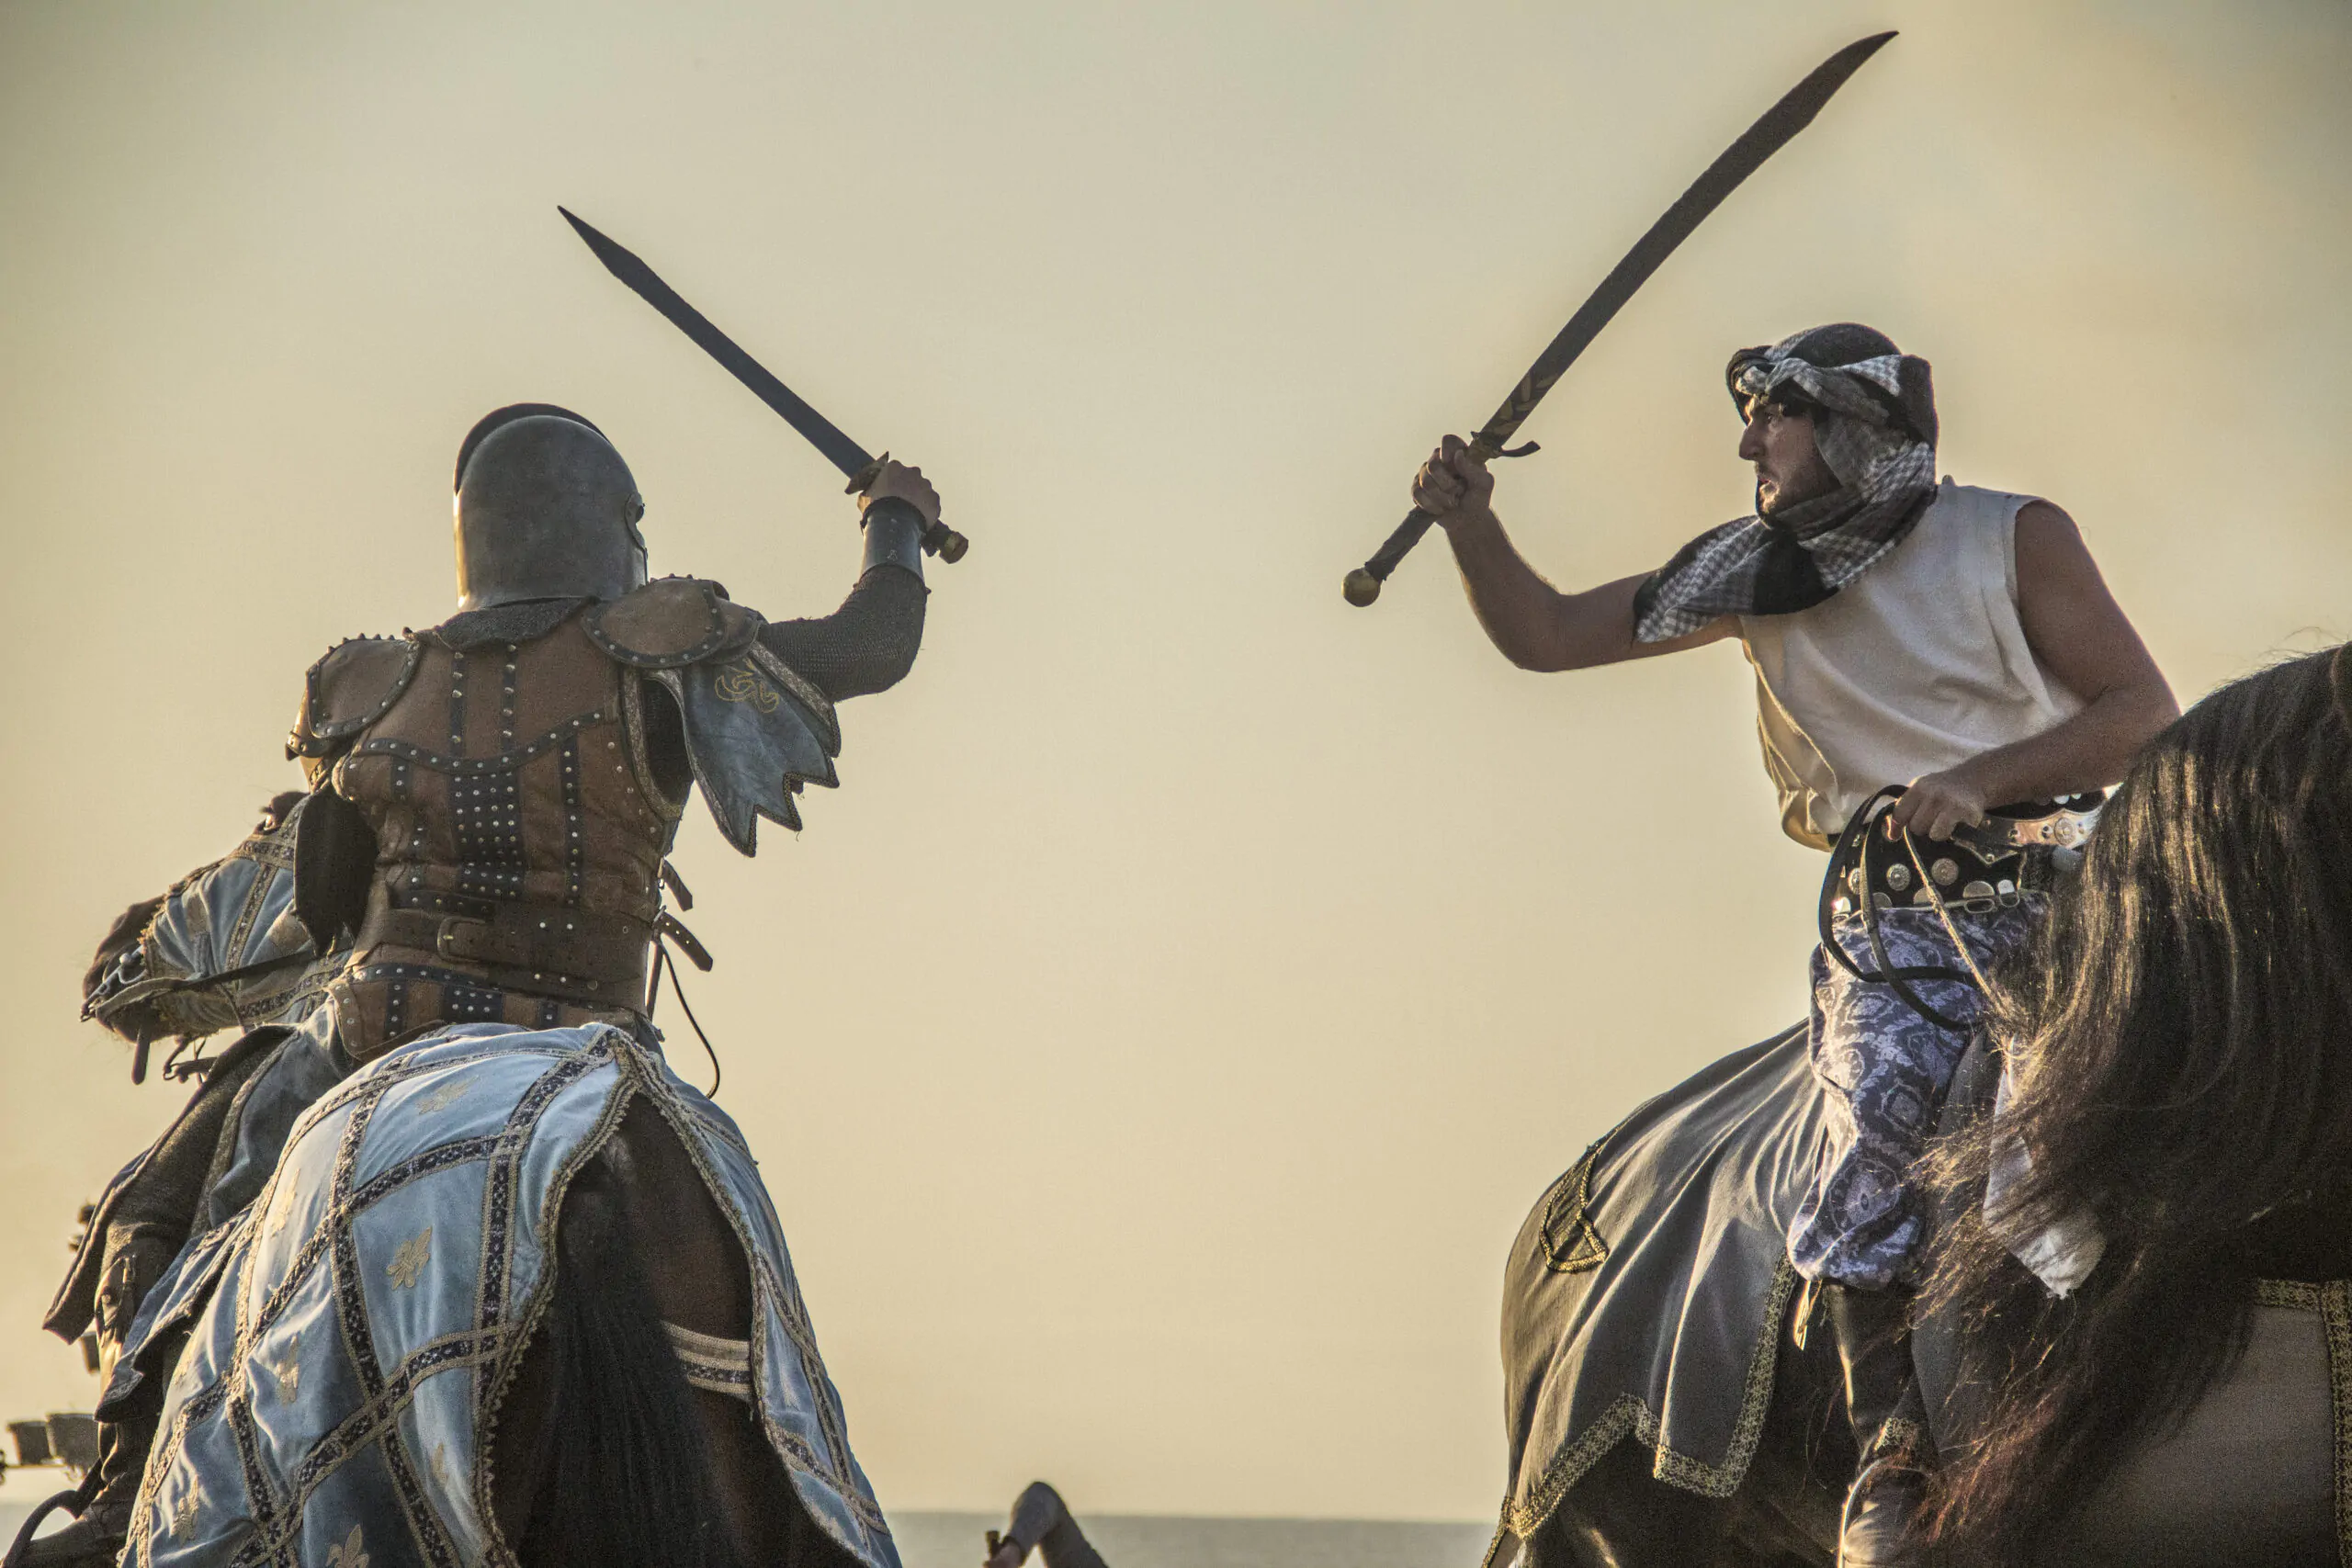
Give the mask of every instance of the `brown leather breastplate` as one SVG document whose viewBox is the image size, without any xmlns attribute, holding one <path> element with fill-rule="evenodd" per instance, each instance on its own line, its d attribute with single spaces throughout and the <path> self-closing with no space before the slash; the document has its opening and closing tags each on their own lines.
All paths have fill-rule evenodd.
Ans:
<svg viewBox="0 0 2352 1568">
<path fill-rule="evenodd" d="M 546 1027 L 642 1015 L 662 862 L 683 803 L 666 801 L 650 774 L 640 720 L 640 677 L 601 652 L 573 617 L 536 639 L 455 649 L 423 633 L 413 679 L 333 767 L 333 784 L 375 829 L 379 848 L 368 911 L 350 964 L 334 987 L 345 1049 L 362 1060 L 428 1026 L 480 1020 Z"/>
</svg>

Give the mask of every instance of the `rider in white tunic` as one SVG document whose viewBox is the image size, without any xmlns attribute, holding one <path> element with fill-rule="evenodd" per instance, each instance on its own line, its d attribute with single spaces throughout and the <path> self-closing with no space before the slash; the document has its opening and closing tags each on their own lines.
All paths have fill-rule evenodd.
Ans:
<svg viewBox="0 0 2352 1568">
<path fill-rule="evenodd" d="M 1501 652 L 1525 669 L 1563 671 L 1738 639 L 1757 672 L 1760 739 L 1789 836 L 1831 853 L 1813 964 L 1812 1057 L 1826 1102 L 1817 1176 L 1790 1230 L 1789 1261 L 1822 1290 L 1846 1364 L 1849 1412 L 1865 1461 L 1849 1502 L 1842 1562 L 1908 1562 L 1904 1538 L 1917 1490 L 1905 1321 L 1922 1223 L 1906 1169 L 1921 1146 L 1977 1010 L 1974 970 L 2016 942 L 2035 911 L 2055 843 L 2080 825 L 2063 807 L 2118 777 L 2131 753 L 2177 713 L 2166 684 L 2104 584 L 2070 518 L 2046 502 L 1936 479 L 1937 419 L 1928 365 L 1871 328 L 1842 322 L 1735 355 L 1725 378 L 1744 424 L 1737 452 L 1755 467 L 1757 512 L 1695 537 L 1661 570 L 1576 593 L 1555 591 L 1513 548 L 1492 508 L 1493 479 L 1464 440 L 1449 434 L 1415 478 L 1413 502 L 1445 526 L 1475 611 Z"/>
</svg>

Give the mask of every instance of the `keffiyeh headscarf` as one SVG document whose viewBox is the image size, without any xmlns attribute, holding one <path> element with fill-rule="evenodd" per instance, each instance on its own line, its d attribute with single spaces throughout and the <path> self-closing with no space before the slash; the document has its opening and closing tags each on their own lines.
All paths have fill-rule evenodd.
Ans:
<svg viewBox="0 0 2352 1568">
<path fill-rule="evenodd" d="M 1798 612 L 1830 597 L 1905 538 L 1934 494 L 1937 426 L 1928 362 L 1902 353 L 1885 335 L 1860 324 L 1841 323 L 1804 331 L 1770 346 L 1741 350 L 1728 363 L 1726 383 L 1744 417 L 1759 402 L 1786 402 L 1812 412 L 1819 452 L 1840 486 L 1827 494 L 1723 525 L 1690 541 L 1639 587 L 1634 604 L 1635 640 L 1655 643 L 1692 632 L 1725 615 L 1773 615 Z"/>
</svg>

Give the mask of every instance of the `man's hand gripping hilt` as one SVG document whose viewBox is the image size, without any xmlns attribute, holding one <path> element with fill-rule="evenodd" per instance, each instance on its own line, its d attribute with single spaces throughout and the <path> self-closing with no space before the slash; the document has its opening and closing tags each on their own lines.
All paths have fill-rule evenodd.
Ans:
<svg viewBox="0 0 2352 1568">
<path fill-rule="evenodd" d="M 939 522 L 931 522 L 925 528 L 921 539 L 922 547 L 926 554 L 934 555 L 949 565 L 959 561 L 968 550 L 968 541 L 966 536 Z M 890 460 L 887 450 L 850 479 L 843 493 L 854 495 L 865 493 L 879 475 L 884 465 Z"/>
<path fill-rule="evenodd" d="M 1415 507 L 1374 556 L 1364 565 L 1350 571 L 1343 581 L 1343 594 L 1349 604 L 1364 608 L 1378 600 L 1382 584 L 1437 520 L 1433 515 Z M 1467 451 L 1482 463 L 1499 457 L 1521 457 L 1540 450 L 1539 444 L 1532 441 L 1509 449 L 1498 446 L 1486 432 L 1473 437 Z"/>
</svg>

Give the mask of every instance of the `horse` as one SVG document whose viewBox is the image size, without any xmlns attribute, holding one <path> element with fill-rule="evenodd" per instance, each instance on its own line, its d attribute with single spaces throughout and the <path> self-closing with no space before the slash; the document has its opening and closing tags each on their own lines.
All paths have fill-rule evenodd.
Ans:
<svg viewBox="0 0 2352 1568">
<path fill-rule="evenodd" d="M 1819 1114 L 1800 1025 L 1721 1061 L 1640 1108 L 1551 1186 L 1531 1213 L 1507 1265 L 1504 1322 L 1513 1483 L 1485 1568 L 1834 1568 L 1842 1505 L 1858 1458 L 1844 1412 L 1841 1366 L 1783 1257 L 1784 1221 L 1803 1194 L 1803 1154 Z M 2050 1563 L 2336 1562 L 2340 1499 L 2333 1464 L 2336 1423 L 2352 1416 L 2352 1296 L 2340 1288 L 2278 1283 L 2263 1290 L 2246 1353 L 2175 1429 L 2141 1446 L 2077 1515 L 2073 1536 L 2051 1543 Z M 1968 1392 L 1954 1383 L 1966 1313 L 1944 1303 L 1916 1323 L 1912 1346 L 1936 1440 Z M 1939 1134 L 1954 1138 L 1989 1114 L 2000 1064 L 1981 1042 L 1962 1063 Z M 1710 1264 L 1695 1265 L 1693 1239 L 1712 1220 Z"/>
<path fill-rule="evenodd" d="M 1928 1544 L 1973 1562 L 2162 1565 L 2352 1562 L 2352 1470 L 2338 1460 L 2352 1427 L 2352 1263 L 2345 1245 L 2343 1174 L 2352 1100 L 2329 1056 L 2352 984 L 2352 653 L 2341 649 L 2233 682 L 2192 708 L 2134 761 L 2042 933 L 1996 981 L 1992 1021 L 1961 1065 L 1933 1139 L 1930 1277 L 1910 1337 L 1942 1500 Z M 1822 1111 L 1801 1025 L 1725 1058 L 1638 1109 L 1549 1188 L 1524 1224 L 1507 1265 L 1503 1323 L 1511 1483 L 1486 1565 L 1824 1565 L 1835 1562 L 1839 1508 L 1855 1461 L 1836 1357 L 1807 1344 L 1811 1304 L 1786 1262 L 1783 1237 L 1813 1168 Z M 2025 1156 L 2018 1208 L 2046 1228 L 2067 1217 L 2113 1216 L 2123 1228 L 2069 1302 L 2033 1279 L 1987 1202 L 2003 1135 Z M 1996 1113 L 2005 1069 L 2019 1097 Z"/>
<path fill-rule="evenodd" d="M 124 917 L 91 973 L 92 1012 L 134 1036 L 220 1019 L 257 1024 L 213 1057 L 187 1113 L 108 1189 L 91 1235 L 152 1201 L 156 1172 L 180 1166 L 205 1173 L 204 1189 L 165 1181 L 191 1211 L 176 1222 L 187 1239 L 151 1287 L 105 1376 L 100 1418 L 156 1432 L 129 1517 L 125 1562 L 294 1562 L 308 1568 L 393 1568 L 397 1564 L 899 1567 L 888 1527 L 850 1449 L 839 1397 L 823 1368 L 775 1214 L 740 1130 L 712 1101 L 669 1070 L 650 1031 L 601 1024 L 538 1032 L 487 1023 L 439 1028 L 367 1064 L 337 1063 L 316 978 L 334 967 L 290 925 L 292 860 L 277 850 L 299 825 L 291 815 Z M 20 1539 L 9 1564 L 115 1561 L 112 1550 Z"/>
</svg>

